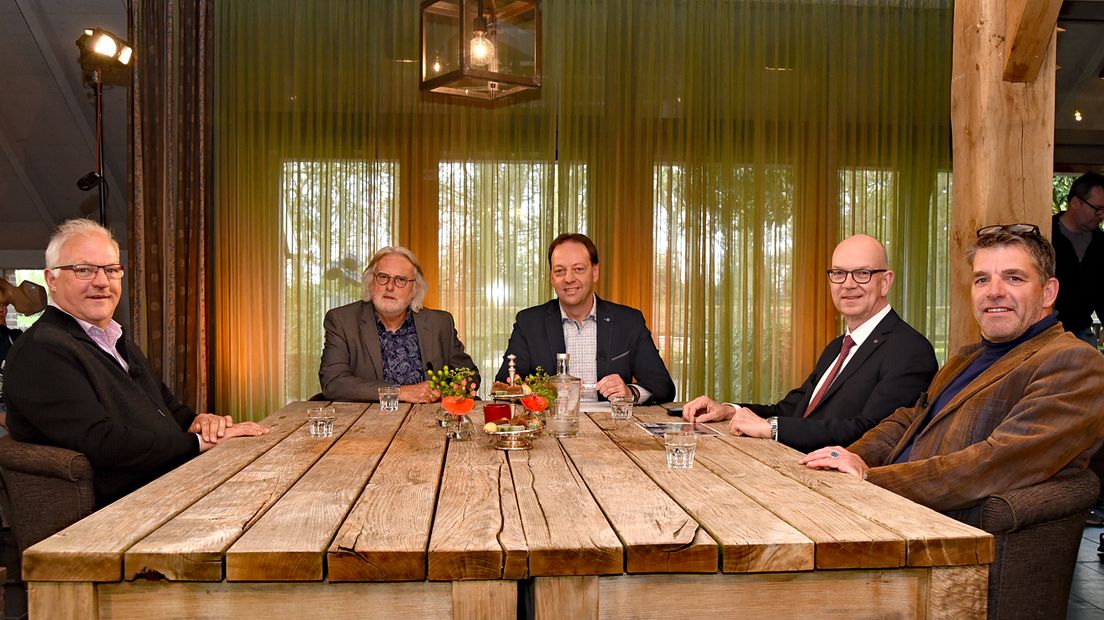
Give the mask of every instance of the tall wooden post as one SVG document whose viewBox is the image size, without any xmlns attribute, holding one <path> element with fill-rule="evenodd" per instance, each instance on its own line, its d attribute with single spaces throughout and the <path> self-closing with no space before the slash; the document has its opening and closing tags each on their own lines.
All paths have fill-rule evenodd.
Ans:
<svg viewBox="0 0 1104 620">
<path fill-rule="evenodd" d="M 951 294 L 949 352 L 977 340 L 978 332 L 970 301 L 971 272 L 963 254 L 975 237 L 975 230 L 984 225 L 1021 222 L 1038 224 L 1049 237 L 1053 162 L 1056 19 L 1062 0 L 955 0 L 951 101 L 953 170 L 951 236 Z"/>
</svg>

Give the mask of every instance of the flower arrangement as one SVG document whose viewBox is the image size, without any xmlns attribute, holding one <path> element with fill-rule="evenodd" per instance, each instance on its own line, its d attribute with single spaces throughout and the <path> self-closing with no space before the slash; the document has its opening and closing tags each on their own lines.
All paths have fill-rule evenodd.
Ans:
<svg viewBox="0 0 1104 620">
<path fill-rule="evenodd" d="M 474 381 L 475 371 L 470 368 L 451 368 L 447 365 L 439 370 L 427 370 L 427 376 L 431 389 L 439 391 L 442 396 L 442 405 L 446 411 L 455 415 L 464 415 L 471 411 L 474 406 L 474 400 L 479 385 Z"/>
<path fill-rule="evenodd" d="M 530 393 L 521 399 L 522 405 L 529 411 L 536 413 L 546 410 L 551 402 L 555 400 L 555 389 L 551 382 L 549 375 L 539 366 L 521 382 L 530 388 Z"/>
</svg>

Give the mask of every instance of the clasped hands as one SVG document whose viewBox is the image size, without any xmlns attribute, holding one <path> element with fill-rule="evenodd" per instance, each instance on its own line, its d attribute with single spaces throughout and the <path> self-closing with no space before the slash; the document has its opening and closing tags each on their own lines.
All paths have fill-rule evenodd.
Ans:
<svg viewBox="0 0 1104 620">
<path fill-rule="evenodd" d="M 252 421 L 235 423 L 230 415 L 223 416 L 210 413 L 198 413 L 188 428 L 188 432 L 198 434 L 201 440 L 201 451 L 205 451 L 223 439 L 244 436 L 260 436 L 268 433 L 270 430 Z"/>
<path fill-rule="evenodd" d="M 684 404 L 682 411 L 682 417 L 689 422 L 705 422 L 730 420 L 729 429 L 733 435 L 763 438 L 771 438 L 770 423 L 765 419 L 760 417 L 749 409 L 716 402 L 706 396 L 701 396 Z"/>
</svg>

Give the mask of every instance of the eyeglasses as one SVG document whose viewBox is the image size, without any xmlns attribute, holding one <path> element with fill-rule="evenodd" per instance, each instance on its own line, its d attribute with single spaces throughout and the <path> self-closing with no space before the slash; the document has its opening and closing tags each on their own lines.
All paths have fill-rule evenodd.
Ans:
<svg viewBox="0 0 1104 620">
<path fill-rule="evenodd" d="M 404 288 L 412 279 L 400 275 L 392 276 L 388 274 L 380 272 L 373 275 L 373 278 L 378 285 L 383 286 L 387 286 L 389 282 L 393 282 L 396 288 Z"/>
<path fill-rule="evenodd" d="M 1104 210 L 1104 208 L 1096 205 L 1090 202 L 1086 198 L 1079 196 L 1074 196 L 1093 209 L 1097 215 L 1101 214 Z"/>
<path fill-rule="evenodd" d="M 889 272 L 887 269 L 860 269 L 852 270 L 830 269 L 826 271 L 830 282 L 837 284 L 841 284 L 845 282 L 849 274 L 855 283 L 860 284 L 865 284 L 870 282 L 873 275 L 877 273 Z"/>
<path fill-rule="evenodd" d="M 84 280 L 91 280 L 95 278 L 99 270 L 103 270 L 106 277 L 113 280 L 118 280 L 123 278 L 125 271 L 124 265 L 120 264 L 99 265 L 89 264 L 71 264 L 52 267 L 50 269 L 59 269 L 71 271 L 77 279 Z"/>
<path fill-rule="evenodd" d="M 983 227 L 977 230 L 976 235 L 980 237 L 1001 232 L 1007 232 L 1016 235 L 1030 235 L 1041 236 L 1040 230 L 1037 225 L 1021 223 L 1016 224 L 1000 225 L 994 225 Z"/>
</svg>

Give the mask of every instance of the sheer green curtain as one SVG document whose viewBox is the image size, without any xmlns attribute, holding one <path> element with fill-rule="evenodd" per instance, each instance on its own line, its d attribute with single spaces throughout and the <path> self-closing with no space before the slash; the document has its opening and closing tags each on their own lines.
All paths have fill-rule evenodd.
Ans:
<svg viewBox="0 0 1104 620">
<path fill-rule="evenodd" d="M 754 400 L 775 399 L 807 373 L 822 345 L 839 330 L 823 273 L 835 243 L 850 232 L 867 231 L 887 241 L 898 277 L 893 302 L 910 323 L 933 334 L 944 328 L 945 288 L 926 275 L 947 235 L 939 219 L 940 171 L 948 168 L 950 4 L 916 0 L 740 2 L 712 0 L 544 0 L 544 84 L 539 93 L 493 107 L 418 92 L 418 4 L 407 1 L 245 1 L 216 3 L 216 388 L 220 409 L 253 418 L 316 391 L 324 311 L 359 298 L 358 274 L 373 250 L 386 243 L 407 244 L 422 260 L 431 287 L 427 305 L 448 310 L 485 378 L 497 370 L 517 309 L 549 299 L 545 247 L 559 231 L 585 231 L 598 242 L 603 266 L 599 295 L 643 310 L 684 398 L 700 393 Z"/>
</svg>

